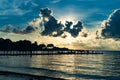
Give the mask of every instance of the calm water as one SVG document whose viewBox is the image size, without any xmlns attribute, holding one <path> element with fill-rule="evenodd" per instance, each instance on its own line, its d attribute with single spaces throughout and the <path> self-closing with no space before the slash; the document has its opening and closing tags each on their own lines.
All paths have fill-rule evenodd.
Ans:
<svg viewBox="0 0 120 80">
<path fill-rule="evenodd" d="M 32 56 L 5 56 L 7 57 L 0 56 L 0 71 L 7 71 L 21 73 L 31 74 L 36 75 L 40 75 L 54 77 L 67 79 L 76 80 L 89 80 L 89 79 L 93 80 L 93 79 L 97 80 L 101 79 L 99 80 L 120 80 L 120 52 L 109 52 L 104 54 L 98 55 L 56 55 Z M 14 76 L 8 76 L 0 75 L 0 80 L 24 80 L 24 78 L 22 78 Z"/>
</svg>

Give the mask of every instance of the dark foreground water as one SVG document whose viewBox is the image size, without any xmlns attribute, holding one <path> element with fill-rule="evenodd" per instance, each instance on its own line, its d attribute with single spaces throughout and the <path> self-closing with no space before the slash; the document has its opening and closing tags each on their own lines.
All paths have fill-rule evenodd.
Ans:
<svg viewBox="0 0 120 80">
<path fill-rule="evenodd" d="M 38 80 L 32 78 L 32 75 L 43 76 L 47 76 L 55 78 L 69 79 L 72 80 L 109 80 L 120 80 L 120 52 L 108 52 L 104 54 L 94 55 L 51 55 L 33 56 L 0 56 L 0 80 Z M 30 74 L 31 76 L 21 75 L 17 75 L 17 73 L 26 74 Z M 6 74 L 3 74 L 3 70 L 5 72 Z M 15 74 L 10 73 L 8 72 L 12 72 Z"/>
</svg>

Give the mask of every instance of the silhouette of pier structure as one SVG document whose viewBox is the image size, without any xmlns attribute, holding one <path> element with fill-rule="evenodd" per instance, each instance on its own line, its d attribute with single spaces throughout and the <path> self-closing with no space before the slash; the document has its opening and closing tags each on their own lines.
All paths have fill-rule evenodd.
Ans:
<svg viewBox="0 0 120 80">
<path fill-rule="evenodd" d="M 62 48 L 56 47 L 52 44 L 44 45 L 46 44 L 39 44 L 38 46 L 37 42 L 31 43 L 30 41 L 26 40 L 22 40 L 14 42 L 13 42 L 9 39 L 4 39 L 0 38 L 0 55 L 63 55 L 64 53 L 64 55 L 68 54 L 66 55 L 75 54 L 102 54 L 104 53 L 92 50 L 73 50 L 66 48 Z"/>
</svg>

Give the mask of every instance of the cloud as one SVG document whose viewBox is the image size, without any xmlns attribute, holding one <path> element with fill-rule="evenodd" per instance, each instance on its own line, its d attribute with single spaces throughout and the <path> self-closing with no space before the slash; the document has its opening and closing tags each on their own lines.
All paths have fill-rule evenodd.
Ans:
<svg viewBox="0 0 120 80">
<path fill-rule="evenodd" d="M 118 41 L 116 41 L 112 39 L 108 39 L 104 40 L 105 39 L 101 39 L 97 40 L 99 39 L 95 39 L 89 38 L 91 39 L 86 38 L 88 39 L 80 39 L 72 43 L 73 47 L 74 45 L 76 49 L 83 49 L 94 50 L 92 49 L 97 50 L 119 50 L 120 48 L 120 44 L 119 46 L 120 42 Z M 109 42 L 109 43 L 108 44 L 108 42 Z M 112 45 L 112 46 L 111 47 L 111 45 Z"/>
<path fill-rule="evenodd" d="M 11 2 L 8 0 L 0 0 L 0 15 L 4 16 L 7 15 L 23 15 L 27 13 L 31 12 L 31 10 L 25 10 L 20 8 L 20 6 L 22 6 L 25 2 L 26 4 L 26 1 L 12 0 Z"/>
<path fill-rule="evenodd" d="M 35 30 L 33 26 L 28 26 L 25 28 L 26 29 L 20 30 L 16 28 L 13 30 L 13 33 L 20 34 L 28 34 L 34 32 Z"/>
<path fill-rule="evenodd" d="M 73 37 L 77 37 L 80 31 L 81 32 L 82 29 L 83 29 L 83 26 L 82 23 L 79 20 L 78 23 L 72 26 L 73 23 L 72 21 L 66 21 L 65 25 L 66 26 L 64 30 L 67 32 L 69 32 Z M 72 26 L 72 27 L 71 27 Z"/>
<path fill-rule="evenodd" d="M 11 30 L 13 26 L 11 25 L 6 25 L 8 26 L 4 26 L 0 31 L 5 32 L 11 32 Z"/>
<path fill-rule="evenodd" d="M 51 0 L 51 3 L 57 3 L 61 1 L 62 0 Z"/>
<path fill-rule="evenodd" d="M 83 28 L 82 24 L 79 20 L 78 22 L 75 26 L 74 24 L 73 27 L 70 31 L 70 32 L 73 37 L 77 37 L 79 33 L 79 31 L 80 33 Z"/>
<path fill-rule="evenodd" d="M 17 8 L 13 10 L 12 9 L 1 11 L 0 10 L 0 15 L 4 15 L 2 16 L 7 15 L 23 15 L 29 12 L 32 12 L 30 10 L 26 11 L 27 10 L 22 10 Z"/>
<path fill-rule="evenodd" d="M 65 23 L 61 23 L 61 21 L 56 19 L 53 15 L 53 12 L 48 8 L 44 8 L 40 9 L 40 15 L 39 13 L 40 17 L 39 18 L 35 18 L 31 21 L 28 23 L 27 27 L 24 28 L 24 26 L 21 26 L 25 29 L 15 28 L 12 26 L 12 27 L 9 25 L 6 26 L 0 30 L 0 31 L 5 32 L 11 32 L 17 34 L 26 34 L 31 33 L 36 31 L 42 35 L 42 36 L 46 36 L 59 37 L 66 38 L 68 35 L 69 34 L 73 37 L 75 38 L 78 37 L 79 33 L 81 32 L 84 27 L 83 28 L 83 23 L 80 21 L 79 21 L 76 23 L 73 22 L 75 21 L 66 21 Z M 84 37 L 88 35 L 84 35 L 83 37 Z M 66 33 L 67 31 L 67 35 Z"/>
<path fill-rule="evenodd" d="M 95 0 L 77 0 L 80 1 L 97 1 Z"/>
<path fill-rule="evenodd" d="M 88 37 L 88 33 L 83 32 L 82 35 L 82 37 Z"/>
<path fill-rule="evenodd" d="M 43 19 L 44 29 L 42 33 L 40 34 L 44 36 L 50 35 L 51 36 L 56 36 L 56 37 L 62 34 L 63 33 L 62 30 L 63 25 L 56 20 L 52 15 L 52 11 L 50 9 L 47 8 L 39 10 L 42 12 L 40 14 Z M 56 34 L 54 34 L 52 33 L 56 32 Z"/>
<path fill-rule="evenodd" d="M 120 37 L 120 10 L 118 9 L 116 10 L 111 14 L 110 15 L 108 19 L 109 20 L 104 21 L 102 24 L 101 36 L 105 38 L 110 38 L 119 39 Z"/>
<path fill-rule="evenodd" d="M 9 38 L 13 40 L 28 39 L 32 41 L 32 42 L 36 41 L 40 44 L 41 43 L 49 44 L 50 43 L 54 43 L 56 46 L 61 47 L 65 47 L 73 49 L 89 49 L 104 50 L 102 49 L 109 50 L 119 50 L 120 48 L 120 42 L 113 39 L 112 39 L 113 37 L 109 39 L 96 39 L 96 35 L 99 35 L 98 30 L 95 34 L 95 29 L 94 32 L 88 32 L 83 25 L 84 24 L 80 21 L 77 21 L 77 23 L 75 23 L 72 21 L 66 21 L 65 24 L 62 23 L 56 19 L 53 15 L 52 11 L 50 9 L 46 8 L 41 10 L 42 12 L 40 14 L 40 18 L 36 18 L 32 20 L 34 21 L 29 22 L 29 23 L 26 27 L 21 29 L 22 28 L 15 28 L 11 25 L 6 26 L 6 28 L 2 29 L 0 32 L 1 33 L 0 36 L 3 36 L 5 38 Z M 111 14 L 107 21 L 106 21 L 102 23 L 103 28 L 101 29 L 101 33 L 106 27 L 106 22 L 108 23 L 109 22 L 110 24 L 111 18 L 113 21 L 113 18 L 110 17 L 114 16 Z M 40 30 L 38 33 L 35 31 Z M 26 34 L 27 35 L 22 35 L 22 34 Z M 29 34 L 32 33 L 34 34 Z M 8 33 L 10 34 L 7 34 Z"/>
<path fill-rule="evenodd" d="M 34 27 L 29 25 L 23 29 L 21 30 L 19 27 L 15 28 L 11 25 L 8 25 L 6 26 L 1 29 L 0 30 L 2 32 L 9 33 L 22 34 L 27 34 L 31 33 L 35 31 L 35 28 Z"/>
<path fill-rule="evenodd" d="M 24 40 L 30 40 L 32 42 L 36 41 L 39 43 L 37 44 L 45 43 L 43 44 L 55 43 L 53 44 L 59 47 L 64 47 L 72 49 L 80 49 L 78 50 L 82 49 L 95 50 L 104 50 L 102 49 L 107 50 L 119 50 L 120 48 L 120 41 L 116 41 L 112 39 L 95 39 L 94 34 L 90 34 L 88 37 L 84 37 L 80 36 L 76 38 L 71 37 L 71 35 L 66 33 L 68 36 L 64 39 L 60 37 L 43 36 L 42 36 L 37 33 L 32 34 L 28 34 L 24 35 L 11 33 L 7 34 L 7 33 L 0 32 L 0 36 L 4 38 L 8 38 L 14 41 L 22 40 L 26 39 Z"/>
<path fill-rule="evenodd" d="M 48 18 L 52 16 L 51 12 L 52 14 L 52 11 L 48 8 L 43 8 L 40 10 L 41 14 L 41 15 L 44 19 L 44 17 L 48 17 Z"/>
<path fill-rule="evenodd" d="M 72 37 L 77 37 L 83 28 L 82 22 L 78 21 L 77 24 L 73 25 L 73 22 L 71 21 L 67 21 L 65 22 L 67 23 L 63 24 L 53 17 L 55 16 L 52 15 L 52 11 L 50 9 L 46 8 L 40 10 L 41 12 L 40 11 L 40 16 L 42 19 L 44 25 L 44 29 L 41 33 L 41 35 L 45 36 L 49 35 L 50 36 L 56 37 L 61 36 L 64 38 L 68 36 L 66 34 L 65 36 L 65 32 L 69 32 L 67 33 L 71 34 Z M 61 35 L 63 35 L 64 33 L 64 36 Z"/>
</svg>

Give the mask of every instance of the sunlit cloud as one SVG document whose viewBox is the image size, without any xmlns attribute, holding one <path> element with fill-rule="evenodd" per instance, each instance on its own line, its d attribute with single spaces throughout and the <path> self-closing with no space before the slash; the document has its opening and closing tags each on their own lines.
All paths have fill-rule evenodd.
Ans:
<svg viewBox="0 0 120 80">
<path fill-rule="evenodd" d="M 120 36 L 120 32 L 119 34 L 120 28 L 119 29 L 120 23 L 120 21 L 119 23 L 120 19 L 120 10 L 118 9 L 116 10 L 114 10 L 112 14 L 109 15 L 108 19 L 103 21 L 101 25 L 101 29 L 97 30 L 99 31 L 99 35 L 97 36 L 101 36 L 106 39 L 111 38 L 118 40 L 119 40 Z"/>
</svg>

